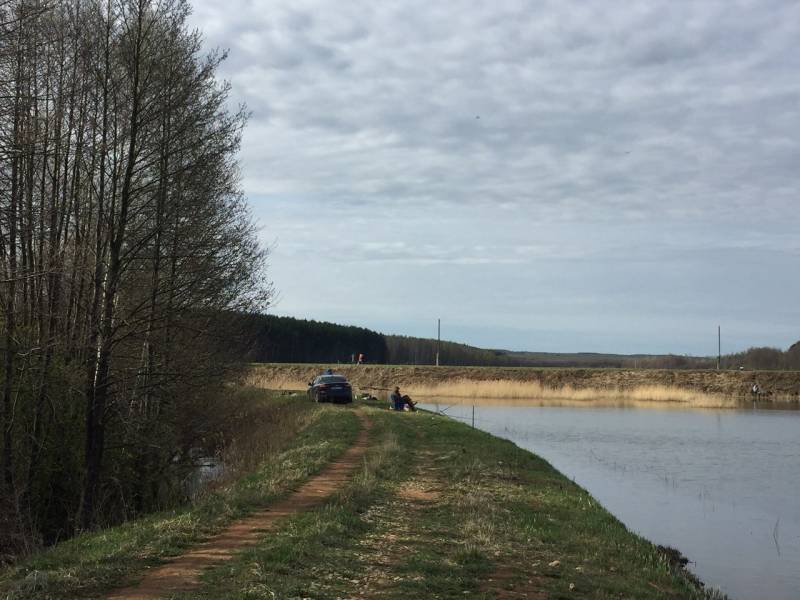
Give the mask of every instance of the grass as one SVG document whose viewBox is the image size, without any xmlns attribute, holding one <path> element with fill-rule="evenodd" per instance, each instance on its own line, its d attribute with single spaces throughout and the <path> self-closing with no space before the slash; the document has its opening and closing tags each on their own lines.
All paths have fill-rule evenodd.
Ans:
<svg viewBox="0 0 800 600">
<path fill-rule="evenodd" d="M 286 519 L 255 545 L 203 574 L 201 587 L 176 599 L 319 599 L 384 597 L 403 599 L 434 598 L 591 598 L 713 598 L 681 573 L 665 553 L 628 530 L 585 491 L 536 456 L 510 443 L 435 414 L 386 411 L 376 405 L 360 407 L 373 422 L 369 447 L 361 467 L 345 486 L 321 507 Z M 311 421 L 298 438 L 266 460 L 259 470 L 205 499 L 201 505 L 72 540 L 0 576 L 0 598 L 74 598 L 95 595 L 174 553 L 252 507 L 277 497 L 337 455 L 355 439 L 358 424 L 351 409 L 305 404 Z"/>
<path fill-rule="evenodd" d="M 308 380 L 329 365 L 349 378 L 355 389 L 380 395 L 396 384 L 413 396 L 499 400 L 522 402 L 622 404 L 631 403 L 640 406 L 659 404 L 701 408 L 731 408 L 752 400 L 751 389 L 755 381 L 762 390 L 758 402 L 786 405 L 800 403 L 800 373 L 699 370 L 615 369 L 503 367 L 488 367 L 364 365 L 257 364 L 251 366 L 246 375 L 247 384 L 264 389 L 306 389 Z"/>
<path fill-rule="evenodd" d="M 240 456 L 232 472 L 238 472 L 253 461 L 253 452 L 262 452 L 260 465 L 248 474 L 202 495 L 194 504 L 175 510 L 150 515 L 114 528 L 81 535 L 38 554 L 0 573 L 0 599 L 19 599 L 87 598 L 133 580 L 137 572 L 178 554 L 194 543 L 217 532 L 230 522 L 285 495 L 300 482 L 317 472 L 349 446 L 357 435 L 358 423 L 352 411 L 339 411 L 290 398 L 259 393 L 266 406 L 280 409 L 281 418 L 266 421 L 260 430 L 261 436 L 272 438 L 269 444 L 253 441 L 258 431 L 249 430 L 243 439 L 250 439 L 252 445 L 230 450 Z"/>
<path fill-rule="evenodd" d="M 347 592 L 360 573 L 361 564 L 353 559 L 354 547 L 371 526 L 363 516 L 377 503 L 390 497 L 396 484 L 408 476 L 409 468 L 403 461 L 403 448 L 397 437 L 386 429 L 380 418 L 373 428 L 373 444 L 365 456 L 363 464 L 350 483 L 322 508 L 290 518 L 276 531 L 270 533 L 261 544 L 247 550 L 226 564 L 211 570 L 204 577 L 206 584 L 202 589 L 183 594 L 180 598 L 300 598 L 339 597 Z"/>
<path fill-rule="evenodd" d="M 280 528 L 232 560 L 205 573 L 203 588 L 179 597 L 211 600 L 265 598 L 332 600 L 336 598 L 508 598 L 513 593 L 546 593 L 548 598 L 711 598 L 673 567 L 668 557 L 647 541 L 630 532 L 587 493 L 553 469 L 549 464 L 515 445 L 430 413 L 396 413 L 372 408 L 373 444 L 359 473 L 348 486 L 322 508 L 287 520 Z M 407 493 L 414 488 L 422 499 Z"/>
<path fill-rule="evenodd" d="M 650 403 L 678 403 L 694 407 L 711 408 L 731 407 L 736 405 L 736 401 L 721 396 L 678 387 L 662 385 L 652 385 L 638 386 L 628 389 L 577 388 L 570 386 L 551 387 L 543 385 L 537 381 L 500 380 L 480 381 L 460 379 L 425 385 L 407 385 L 405 391 L 413 396 L 432 398 L 452 398 L 468 400 L 510 400 L 522 404 L 528 401 L 578 403 L 626 404 L 639 405 Z"/>
<path fill-rule="evenodd" d="M 568 403 L 645 406 L 654 403 L 670 403 L 699 408 L 729 408 L 739 405 L 735 399 L 721 395 L 667 385 L 640 385 L 628 389 L 616 388 L 576 387 L 568 385 L 555 387 L 547 386 L 536 380 L 518 380 L 500 379 L 484 380 L 462 379 L 447 379 L 437 382 L 422 382 L 407 384 L 403 391 L 415 397 L 489 401 L 496 400 L 511 401 L 516 404 L 545 403 Z M 263 389 L 288 390 L 304 390 L 307 384 L 288 373 L 269 373 L 254 367 L 244 378 L 246 385 Z"/>
<path fill-rule="evenodd" d="M 250 387 L 268 390 L 280 390 L 284 391 L 297 390 L 306 390 L 308 386 L 308 380 L 303 380 L 296 377 L 292 372 L 288 372 L 269 374 L 256 367 L 249 369 L 243 377 L 243 385 Z M 318 370 L 321 372 L 323 367 Z"/>
</svg>

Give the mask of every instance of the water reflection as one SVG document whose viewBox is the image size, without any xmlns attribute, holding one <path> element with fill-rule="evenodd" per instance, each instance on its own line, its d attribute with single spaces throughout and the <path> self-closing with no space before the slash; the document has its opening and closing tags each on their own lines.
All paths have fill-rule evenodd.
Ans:
<svg viewBox="0 0 800 600">
<path fill-rule="evenodd" d="M 643 410 L 627 407 L 587 407 L 584 403 L 580 408 L 563 406 L 475 406 L 475 427 L 509 439 L 549 460 L 555 467 L 587 489 L 630 528 L 655 542 L 678 548 L 693 561 L 692 568 L 707 584 L 718 587 L 735 599 L 763 598 L 796 600 L 800 595 L 800 412 L 781 410 Z M 450 401 L 425 406 L 469 423 L 472 419 L 472 405 L 453 405 Z"/>
<path fill-rule="evenodd" d="M 581 400 L 553 398 L 543 399 L 521 398 L 479 398 L 451 396 L 446 397 L 426 396 L 414 396 L 425 404 L 440 406 L 444 410 L 453 405 L 462 406 L 478 405 L 483 407 L 494 406 L 560 407 L 583 408 L 637 408 L 660 411 L 712 411 L 716 413 L 721 409 L 772 411 L 800 411 L 800 403 L 792 401 L 780 402 L 772 402 L 743 399 L 737 399 L 725 400 L 717 406 L 693 406 L 683 402 L 670 402 L 646 400 L 636 400 L 628 398 L 622 396 L 616 399 Z"/>
<path fill-rule="evenodd" d="M 217 457 L 201 455 L 201 452 L 195 452 L 196 456 L 193 459 L 194 467 L 187 478 L 183 482 L 184 493 L 191 498 L 195 498 L 205 490 L 212 483 L 222 478 L 225 473 L 225 464 Z"/>
</svg>

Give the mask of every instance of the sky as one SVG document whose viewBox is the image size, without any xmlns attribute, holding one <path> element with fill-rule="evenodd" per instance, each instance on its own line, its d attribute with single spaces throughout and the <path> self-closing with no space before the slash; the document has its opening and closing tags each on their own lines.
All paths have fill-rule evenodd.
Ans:
<svg viewBox="0 0 800 600">
<path fill-rule="evenodd" d="M 722 353 L 767 345 L 785 348 L 800 338 L 800 5 L 795 0 L 613 1 L 336 0 L 196 0 L 190 23 L 204 32 L 206 46 L 230 51 L 218 74 L 232 85 L 231 103 L 245 103 L 251 114 L 241 148 L 242 183 L 264 244 L 270 247 L 268 274 L 278 292 L 271 313 L 364 326 L 387 333 L 433 337 L 440 317 L 443 338 L 486 347 L 534 351 L 717 354 L 717 326 L 722 327 Z"/>
</svg>

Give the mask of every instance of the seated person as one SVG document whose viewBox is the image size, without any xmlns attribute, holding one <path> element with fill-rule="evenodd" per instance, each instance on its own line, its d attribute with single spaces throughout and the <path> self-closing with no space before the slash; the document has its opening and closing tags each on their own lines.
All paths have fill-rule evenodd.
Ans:
<svg viewBox="0 0 800 600">
<path fill-rule="evenodd" d="M 401 395 L 399 386 L 396 386 L 390 396 L 390 409 L 401 411 L 404 410 L 405 406 L 408 406 L 411 411 L 416 411 L 415 405 L 416 403 L 407 395 Z"/>
</svg>

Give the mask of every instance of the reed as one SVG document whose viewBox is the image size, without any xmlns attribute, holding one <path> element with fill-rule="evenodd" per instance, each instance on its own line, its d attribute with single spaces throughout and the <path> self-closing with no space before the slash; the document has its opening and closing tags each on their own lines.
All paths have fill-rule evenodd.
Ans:
<svg viewBox="0 0 800 600">
<path fill-rule="evenodd" d="M 518 380 L 498 378 L 480 380 L 448 376 L 444 373 L 444 378 L 438 381 L 424 380 L 398 382 L 403 388 L 403 392 L 420 399 L 446 399 L 452 403 L 469 403 L 479 400 L 481 404 L 490 403 L 528 405 L 536 404 L 559 405 L 587 405 L 657 407 L 732 408 L 740 405 L 742 398 L 667 384 L 650 384 L 619 386 L 578 386 L 574 385 L 548 386 L 537 380 Z M 279 370 L 252 368 L 245 373 L 242 382 L 245 386 L 267 390 L 307 390 L 307 381 L 298 378 L 298 373 L 291 369 L 284 373 Z M 395 382 L 383 383 L 382 377 L 370 377 L 387 387 Z M 357 382 L 353 381 L 354 387 L 358 388 Z M 379 388 L 364 388 L 373 391 Z"/>
<path fill-rule="evenodd" d="M 716 408 L 736 405 L 735 400 L 716 395 L 678 387 L 661 385 L 646 385 L 627 388 L 580 388 L 571 386 L 551 387 L 545 386 L 537 381 L 491 380 L 476 381 L 465 379 L 458 379 L 428 384 L 415 384 L 407 385 L 404 391 L 415 397 L 424 398 L 440 398 L 484 401 L 488 400 L 509 401 L 516 404 L 530 402 L 553 401 L 567 403 L 632 403 L 676 403 L 695 407 Z"/>
<path fill-rule="evenodd" d="M 244 386 L 268 390 L 306 390 L 308 387 L 308 382 L 296 378 L 289 375 L 277 374 L 271 371 L 266 371 L 256 368 L 252 368 L 247 370 L 243 377 L 241 382 Z"/>
</svg>

